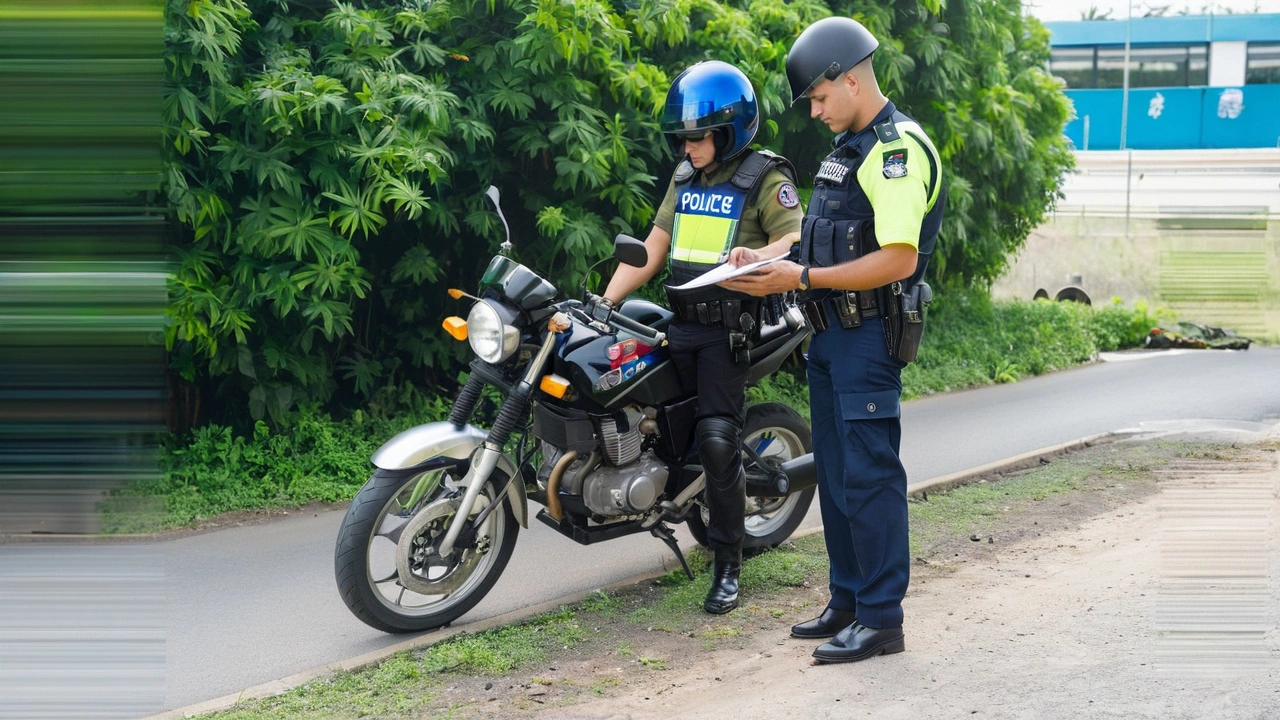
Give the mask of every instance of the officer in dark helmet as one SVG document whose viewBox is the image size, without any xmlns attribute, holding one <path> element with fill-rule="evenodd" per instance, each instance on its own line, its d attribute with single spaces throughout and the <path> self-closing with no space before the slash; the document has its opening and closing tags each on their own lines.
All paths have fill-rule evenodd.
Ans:
<svg viewBox="0 0 1280 720">
<path fill-rule="evenodd" d="M 683 155 L 646 239 L 649 261 L 643 269 L 620 265 L 599 302 L 611 305 L 633 292 L 669 264 L 671 276 L 666 291 L 676 318 L 668 333 L 672 356 L 687 391 L 698 394 L 696 444 L 707 479 L 705 498 L 709 511 L 707 538 L 714 555 L 714 579 L 703 606 L 707 612 L 721 615 L 738 606 L 738 582 L 745 529 L 745 479 L 739 442 L 744 419 L 744 390 L 748 375 L 746 353 L 759 325 L 760 300 L 712 285 L 694 290 L 674 289 L 727 260 L 734 247 L 761 248 L 774 241 L 798 238 L 802 217 L 790 162 L 769 152 L 748 150 L 760 124 L 756 96 L 746 75 L 727 63 L 711 61 L 695 64 L 676 78 L 670 87 L 660 127 L 676 153 Z"/>
<path fill-rule="evenodd" d="M 879 42 L 853 19 L 834 17 L 816 22 L 798 36 L 785 62 L 794 102 L 807 95 L 811 113 L 836 133 L 833 150 L 821 163 L 798 245 L 775 244 L 761 251 L 736 251 L 731 261 L 739 264 L 791 252 L 791 260 L 769 264 L 762 271 L 725 284 L 756 296 L 796 289 L 805 292 L 804 310 L 814 332 L 808 358 L 813 434 L 822 515 L 831 567 L 829 604 L 818 617 L 793 626 L 792 637 L 830 640 L 813 653 L 822 662 L 854 661 L 904 650 L 902 603 L 909 577 L 906 475 L 899 457 L 901 369 L 914 358 L 923 330 L 923 314 L 931 295 L 923 276 L 941 224 L 943 204 L 940 157 L 920 126 L 886 99 L 877 84 L 870 59 Z"/>
</svg>

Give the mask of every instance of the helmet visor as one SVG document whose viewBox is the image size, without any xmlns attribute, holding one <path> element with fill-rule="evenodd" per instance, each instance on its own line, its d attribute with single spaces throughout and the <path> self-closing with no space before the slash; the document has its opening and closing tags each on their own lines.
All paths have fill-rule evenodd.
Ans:
<svg viewBox="0 0 1280 720">
<path fill-rule="evenodd" d="M 736 104 L 728 105 L 717 110 L 715 101 L 701 101 L 693 103 L 682 104 L 674 103 L 667 104 L 660 125 L 661 131 L 665 133 L 692 132 L 726 124 L 731 122 L 736 113 Z"/>
</svg>

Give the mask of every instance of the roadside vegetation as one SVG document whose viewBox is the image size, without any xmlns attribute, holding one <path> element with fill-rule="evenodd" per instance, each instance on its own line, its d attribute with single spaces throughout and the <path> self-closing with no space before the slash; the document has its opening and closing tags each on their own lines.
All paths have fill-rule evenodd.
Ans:
<svg viewBox="0 0 1280 720">
<path fill-rule="evenodd" d="M 708 580 L 709 555 L 699 550 L 689 555 L 697 576 L 692 582 L 680 571 L 607 592 L 597 590 L 578 603 L 560 607 L 517 624 L 474 633 L 461 633 L 424 648 L 402 652 L 363 670 L 326 676 L 274 697 L 245 700 L 227 711 L 203 717 L 227 720 L 287 718 L 406 717 L 477 718 L 517 716 L 588 701 L 645 681 L 651 674 L 674 673 L 705 664 L 710 652 L 747 648 L 755 635 L 767 635 L 769 646 L 786 637 L 789 625 L 812 616 L 825 603 L 828 566 L 822 534 L 811 534 L 745 561 L 742 577 L 743 607 L 727 615 L 713 618 L 700 610 Z M 1155 493 L 1157 469 L 1185 458 L 1226 462 L 1256 459 L 1259 452 L 1280 449 L 1274 441 L 1263 448 L 1188 441 L 1149 441 L 1104 445 L 1053 459 L 1050 464 L 914 499 L 908 508 L 917 582 L 946 575 L 965 562 L 979 561 L 1019 540 L 1072 527 L 1092 517 Z"/>
<path fill-rule="evenodd" d="M 1062 176 L 1075 162 L 1061 131 L 1071 110 L 1058 81 L 1046 72 L 1049 32 L 1012 0 L 979 0 L 951 5 L 933 0 L 652 0 L 557 3 L 394 0 L 288 3 L 275 0 L 165 0 L 163 195 L 169 214 L 168 248 L 174 260 L 164 341 L 169 353 L 169 427 L 176 433 L 162 439 L 158 475 L 118 492 L 104 504 L 107 532 L 141 532 L 190 524 L 221 514 L 344 500 L 365 481 L 369 452 L 400 428 L 442 418 L 466 368 L 467 352 L 438 329 L 440 319 L 458 309 L 442 287 L 473 288 L 505 232 L 483 195 L 489 185 L 500 187 L 517 257 L 568 293 L 593 279 L 590 263 L 607 255 L 616 232 L 645 235 L 675 161 L 657 127 L 670 80 L 692 63 L 711 58 L 734 63 L 753 80 L 763 117 L 755 143 L 793 158 L 803 179 L 812 176 L 831 139 L 801 108 L 790 109 L 784 66 L 787 48 L 804 27 L 831 14 L 857 18 L 882 41 L 873 61 L 885 91 L 925 127 L 940 153 L 948 195 L 944 226 L 928 275 L 939 296 L 922 359 L 906 376 L 908 397 L 1034 374 L 1082 362 L 1110 344 L 1093 336 L 1097 315 L 1075 309 L 990 304 L 977 288 L 988 288 L 1055 201 Z M 798 364 L 753 389 L 753 397 L 808 407 Z"/>
<path fill-rule="evenodd" d="M 170 426 L 183 430 L 215 422 L 249 433 L 256 419 L 287 429 L 300 409 L 316 406 L 340 415 L 373 402 L 389 387 L 448 388 L 455 385 L 464 354 L 438 327 L 457 308 L 442 286 L 473 288 L 505 231 L 483 194 L 490 184 L 500 188 L 517 258 L 564 289 L 579 287 L 618 232 L 645 235 L 675 162 L 658 126 L 670 80 L 694 62 L 715 58 L 741 67 L 756 89 L 763 117 L 755 143 L 795 160 L 800 178 L 812 177 L 831 136 L 790 100 L 784 69 L 786 51 L 804 27 L 829 14 L 857 18 L 881 40 L 873 61 L 885 91 L 927 130 L 940 155 L 949 199 L 929 277 L 938 289 L 986 286 L 996 278 L 1048 210 L 1073 159 L 1062 130 L 1071 110 L 1060 82 L 1046 72 L 1049 32 L 1014 0 L 893 0 L 665 0 L 542 2 L 387 0 L 287 2 L 280 0 L 165 0 L 163 193 L 170 215 L 168 241 L 174 262 L 165 339 L 171 359 Z"/>
<path fill-rule="evenodd" d="M 227 512 L 289 508 L 312 502 L 333 503 L 350 499 L 370 475 L 369 457 L 380 444 L 404 428 L 447 418 L 451 395 L 430 395 L 407 384 L 379 392 L 365 408 L 336 418 L 314 406 L 294 413 L 289 423 L 277 429 L 260 420 L 245 434 L 225 425 L 209 424 L 185 434 L 168 437 L 160 450 L 160 474 L 122 490 L 104 504 L 106 533 L 135 533 L 184 526 Z M 1097 307 L 1046 301 L 994 303 L 977 291 L 938 299 L 932 308 L 920 357 L 904 371 L 904 396 L 908 398 L 1018 379 L 1087 363 L 1100 352 L 1138 346 L 1160 315 L 1144 306 L 1129 308 L 1114 304 Z M 780 400 L 808 416 L 808 399 L 804 373 L 797 362 L 749 390 L 750 401 Z M 499 398 L 491 395 L 480 412 L 492 414 Z"/>
</svg>

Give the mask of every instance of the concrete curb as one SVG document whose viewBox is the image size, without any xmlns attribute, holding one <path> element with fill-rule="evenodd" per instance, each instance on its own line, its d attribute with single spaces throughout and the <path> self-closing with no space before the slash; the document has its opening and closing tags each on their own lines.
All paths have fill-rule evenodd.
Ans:
<svg viewBox="0 0 1280 720">
<path fill-rule="evenodd" d="M 242 691 L 148 716 L 140 720 L 175 720 L 225 710 L 242 700 L 265 698 L 281 694 L 306 683 L 333 673 L 356 671 L 375 665 L 398 653 L 432 645 L 464 633 L 477 633 L 515 623 L 560 607 L 580 602 L 597 589 L 567 595 L 489 618 L 468 626 L 465 630 L 455 630 L 448 627 L 352 658 L 316 667 L 273 681 L 249 687 Z M 919 497 L 930 491 L 938 492 L 1042 465 L 1043 459 L 1111 442 L 1128 433 L 1103 433 L 1020 454 L 1016 456 L 909 485 L 907 490 L 909 497 Z M 664 569 L 628 578 L 598 589 L 607 592 L 620 589 L 660 577 L 671 571 Z M 798 538 L 822 532 L 822 526 L 797 531 L 791 537 Z"/>
</svg>

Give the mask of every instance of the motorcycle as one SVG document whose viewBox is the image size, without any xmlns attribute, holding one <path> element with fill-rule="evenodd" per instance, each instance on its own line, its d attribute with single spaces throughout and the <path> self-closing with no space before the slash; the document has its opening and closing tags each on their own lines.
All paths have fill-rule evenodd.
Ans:
<svg viewBox="0 0 1280 720">
<path fill-rule="evenodd" d="M 700 499 L 705 483 L 693 439 L 698 397 L 684 392 L 664 339 L 673 313 L 654 303 L 634 298 L 614 308 L 575 299 L 556 301 L 556 287 L 510 257 L 511 237 L 495 187 L 487 191 L 508 235 L 483 275 L 478 297 L 451 288 L 450 296 L 473 301 L 466 319 L 451 316 L 443 325 L 456 339 L 468 341 L 476 356 L 447 420 L 414 427 L 388 440 L 371 458 L 376 470 L 354 498 L 342 522 L 335 550 L 336 581 L 348 609 L 370 626 L 391 633 L 418 632 L 446 625 L 473 608 L 496 583 L 512 554 L 519 528 L 528 528 L 528 501 L 543 505 L 537 519 L 583 546 L 648 531 L 669 546 L 690 578 L 694 577 L 669 525 L 685 521 L 696 540 L 705 545 L 708 514 Z M 816 486 L 809 426 L 794 410 L 778 402 L 749 405 L 742 435 L 747 497 L 745 551 L 756 551 L 778 545 L 792 534 L 809 509 Z M 809 333 L 795 305 L 785 304 L 764 324 L 749 354 L 751 383 L 776 370 Z M 469 423 L 486 386 L 494 386 L 505 398 L 488 432 Z M 648 257 L 642 241 L 619 234 L 613 256 L 620 262 L 642 268 Z"/>
</svg>

